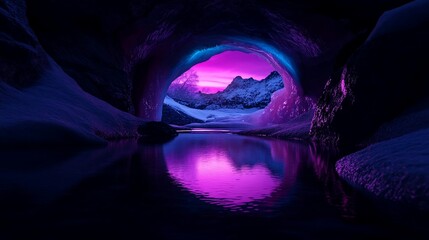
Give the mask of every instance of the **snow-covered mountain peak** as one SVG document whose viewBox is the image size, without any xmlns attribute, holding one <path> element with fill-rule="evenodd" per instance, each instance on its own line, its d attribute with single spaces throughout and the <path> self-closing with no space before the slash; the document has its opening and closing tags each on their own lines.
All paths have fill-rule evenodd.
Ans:
<svg viewBox="0 0 429 240">
<path fill-rule="evenodd" d="M 182 104 L 192 108 L 205 109 L 213 109 L 228 108 L 243 109 L 256 108 L 261 109 L 268 105 L 271 100 L 271 95 L 278 90 L 284 88 L 282 77 L 276 72 L 271 72 L 266 78 L 259 81 L 252 78 L 245 79 L 240 76 L 235 77 L 232 81 L 223 91 L 213 94 L 198 93 L 194 98 L 185 100 L 186 99 L 174 99 Z"/>
</svg>

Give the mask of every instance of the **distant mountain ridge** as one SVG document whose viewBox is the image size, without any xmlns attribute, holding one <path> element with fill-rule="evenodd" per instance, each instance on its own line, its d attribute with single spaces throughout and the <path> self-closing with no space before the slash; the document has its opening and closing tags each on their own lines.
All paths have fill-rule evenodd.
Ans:
<svg viewBox="0 0 429 240">
<path fill-rule="evenodd" d="M 193 99 L 182 100 L 173 98 L 176 101 L 188 107 L 200 109 L 211 109 L 209 110 L 226 108 L 235 109 L 263 108 L 269 104 L 271 100 L 271 96 L 274 92 L 283 88 L 284 86 L 282 78 L 278 72 L 274 71 L 264 79 L 259 81 L 252 78 L 244 79 L 240 76 L 235 77 L 233 80 L 224 90 L 214 94 L 197 93 Z"/>
</svg>

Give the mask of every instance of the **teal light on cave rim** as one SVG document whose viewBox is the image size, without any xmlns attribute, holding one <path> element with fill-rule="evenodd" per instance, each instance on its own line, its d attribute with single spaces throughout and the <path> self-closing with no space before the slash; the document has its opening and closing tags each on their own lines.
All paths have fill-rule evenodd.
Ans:
<svg viewBox="0 0 429 240">
<path fill-rule="evenodd" d="M 296 83 L 299 83 L 299 77 L 295 65 L 294 61 L 288 56 L 279 50 L 275 47 L 264 42 L 259 40 L 244 38 L 230 37 L 225 39 L 225 43 L 211 47 L 196 50 L 189 55 L 181 65 L 190 68 L 194 65 L 207 60 L 211 57 L 220 53 L 231 50 L 236 50 L 251 53 L 261 54 L 266 58 L 268 54 L 272 59 L 269 60 L 274 61 L 286 70 L 292 77 Z M 178 75 L 178 72 L 175 72 L 175 75 Z"/>
</svg>

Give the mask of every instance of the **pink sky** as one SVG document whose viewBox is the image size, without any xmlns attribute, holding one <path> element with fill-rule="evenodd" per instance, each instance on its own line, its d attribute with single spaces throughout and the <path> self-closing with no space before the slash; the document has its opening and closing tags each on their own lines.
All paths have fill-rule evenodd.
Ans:
<svg viewBox="0 0 429 240">
<path fill-rule="evenodd" d="M 228 86 L 235 76 L 241 76 L 244 78 L 248 78 L 252 77 L 255 79 L 259 80 L 263 79 L 271 73 L 274 69 L 268 61 L 261 57 L 255 54 L 245 53 L 238 51 L 227 51 L 214 56 L 207 61 L 194 66 L 189 70 L 195 70 L 199 78 L 199 86 L 201 91 L 207 93 L 213 93 L 223 89 Z"/>
</svg>

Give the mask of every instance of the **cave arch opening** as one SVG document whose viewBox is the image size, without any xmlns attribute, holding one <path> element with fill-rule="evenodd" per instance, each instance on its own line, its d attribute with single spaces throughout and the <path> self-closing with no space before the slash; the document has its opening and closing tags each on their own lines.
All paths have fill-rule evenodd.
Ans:
<svg viewBox="0 0 429 240">
<path fill-rule="evenodd" d="M 155 79 L 156 86 L 159 92 L 157 95 L 153 90 L 148 92 L 140 98 L 137 105 L 138 109 L 138 115 L 149 120 L 161 120 L 162 116 L 163 102 L 167 95 L 168 90 L 173 81 L 196 65 L 206 61 L 215 56 L 227 52 L 235 51 L 247 54 L 252 54 L 264 59 L 272 66 L 273 70 L 277 71 L 283 81 L 285 88 L 272 95 L 271 102 L 263 109 L 256 114 L 251 114 L 245 119 L 239 119 L 251 125 L 263 126 L 268 124 L 283 123 L 311 109 L 315 105 L 312 99 L 304 97 L 299 82 L 299 74 L 294 62 L 290 57 L 266 43 L 253 40 L 243 39 L 227 39 L 230 41 L 223 41 L 222 44 L 213 44 L 209 47 L 201 47 L 188 52 L 172 67 L 160 77 L 160 75 L 152 75 Z M 152 88 L 145 86 L 146 91 Z"/>
<path fill-rule="evenodd" d="M 280 75 L 270 63 L 268 60 L 256 54 L 247 52 L 232 50 L 228 50 L 215 55 L 208 60 L 195 65 L 173 81 L 167 91 L 167 95 L 164 101 L 162 121 L 172 124 L 177 125 L 193 124 L 205 122 L 213 123 L 217 121 L 228 122 L 228 121 L 243 122 L 249 123 L 248 118 L 253 114 L 264 109 L 270 103 L 272 94 L 277 91 L 284 88 L 283 80 Z"/>
</svg>

